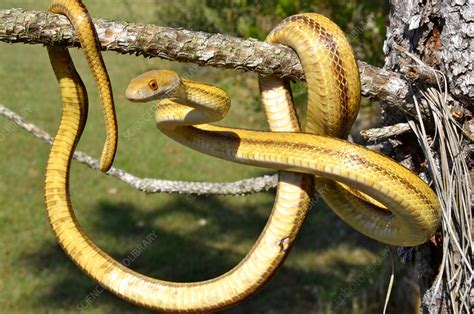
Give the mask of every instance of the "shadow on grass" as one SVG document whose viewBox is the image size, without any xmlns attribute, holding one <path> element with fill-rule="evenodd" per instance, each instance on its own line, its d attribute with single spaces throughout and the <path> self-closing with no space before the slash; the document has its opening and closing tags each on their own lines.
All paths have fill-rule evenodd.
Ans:
<svg viewBox="0 0 474 314">
<path fill-rule="evenodd" d="M 272 199 L 256 205 L 227 203 L 222 197 L 196 197 L 176 196 L 172 202 L 155 210 L 144 212 L 127 203 L 100 203 L 93 213 L 92 223 L 87 227 L 100 234 L 100 240 L 95 242 L 119 262 L 130 256 L 130 252 L 150 234 L 154 234 L 154 241 L 135 259 L 131 260 L 129 267 L 143 274 L 161 279 L 180 282 L 205 280 L 220 275 L 234 267 L 243 257 L 241 252 L 232 248 L 243 243 L 254 243 L 267 220 L 267 215 L 255 207 L 271 209 Z M 52 274 L 50 281 L 37 296 L 36 303 L 43 308 L 68 310 L 93 309 L 95 301 L 108 311 L 130 311 L 144 313 L 149 312 L 121 300 L 99 287 L 71 262 L 56 243 L 49 243 L 34 253 L 23 258 L 32 271 L 47 271 Z M 347 278 L 340 278 L 316 267 L 309 269 L 284 265 L 273 279 L 261 292 L 226 312 L 231 313 L 257 312 L 274 313 L 319 311 L 318 304 L 330 305 L 326 299 L 336 297 L 338 292 L 347 285 Z M 362 247 L 377 254 L 382 247 L 347 227 L 325 205 L 311 211 L 301 231 L 295 246 L 299 253 L 307 253 L 326 249 L 344 243 L 349 247 Z M 157 226 L 171 224 L 174 218 L 180 219 L 184 216 L 196 220 L 205 219 L 206 225 L 199 228 L 192 228 L 188 231 L 171 232 Z M 361 272 L 368 265 L 354 266 L 352 261 L 341 258 L 333 267 L 346 274 L 349 267 L 354 273 Z M 102 245 L 112 240 L 117 245 Z M 326 300 L 317 300 L 324 294 Z M 226 242 L 227 246 L 221 246 L 220 242 Z M 180 229 L 186 230 L 186 225 Z"/>
</svg>

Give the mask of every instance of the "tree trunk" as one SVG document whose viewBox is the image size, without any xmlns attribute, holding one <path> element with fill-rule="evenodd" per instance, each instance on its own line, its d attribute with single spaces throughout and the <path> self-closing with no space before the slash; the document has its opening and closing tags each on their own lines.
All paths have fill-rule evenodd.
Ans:
<svg viewBox="0 0 474 314">
<path fill-rule="evenodd" d="M 474 125 L 471 114 L 474 101 L 474 74 L 473 70 L 474 48 L 474 6 L 472 0 L 390 0 L 390 18 L 384 50 L 386 55 L 385 69 L 401 73 L 414 80 L 412 85 L 413 93 L 426 91 L 427 83 L 437 83 L 429 67 L 444 72 L 447 82 L 451 113 L 455 115 L 455 110 L 460 110 L 464 124 L 468 130 Z M 423 313 L 463 313 L 472 306 L 473 292 L 453 298 L 451 289 L 447 283 L 444 272 L 439 289 L 432 285 L 443 267 L 441 261 L 448 248 L 444 247 L 439 240 L 437 245 L 431 243 L 418 247 L 414 256 L 419 279 Z M 413 164 L 417 154 L 412 148 L 418 146 L 413 136 L 406 136 L 395 144 L 390 142 L 393 156 L 406 163 Z M 383 117 L 386 125 L 392 125 L 406 118 L 395 109 L 387 106 L 383 111 Z M 470 282 L 459 282 L 460 285 L 472 286 L 472 269 L 469 277 L 458 277 Z M 471 242 L 469 261 L 472 266 L 472 235 L 469 235 Z M 462 300 L 471 297 L 470 305 L 460 305 Z"/>
</svg>

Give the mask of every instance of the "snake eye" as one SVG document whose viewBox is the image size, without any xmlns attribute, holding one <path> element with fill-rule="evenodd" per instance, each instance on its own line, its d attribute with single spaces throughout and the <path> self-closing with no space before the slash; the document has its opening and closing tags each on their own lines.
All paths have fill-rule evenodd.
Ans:
<svg viewBox="0 0 474 314">
<path fill-rule="evenodd" d="M 156 91 L 158 88 L 158 82 L 157 84 L 156 80 L 152 79 L 154 80 L 149 81 L 148 85 L 150 89 L 153 89 L 151 90 Z"/>
</svg>

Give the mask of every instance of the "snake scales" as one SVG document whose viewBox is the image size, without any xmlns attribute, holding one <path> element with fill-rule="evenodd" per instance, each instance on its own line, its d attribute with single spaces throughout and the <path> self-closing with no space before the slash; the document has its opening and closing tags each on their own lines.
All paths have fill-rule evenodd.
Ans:
<svg viewBox="0 0 474 314">
<path fill-rule="evenodd" d="M 61 88 L 63 112 L 61 122 L 52 147 L 47 166 L 45 184 L 45 200 L 52 229 L 66 253 L 83 271 L 110 291 L 126 300 L 148 308 L 170 312 L 198 312 L 219 310 L 233 305 L 254 293 L 268 281 L 285 259 L 307 213 L 314 180 L 327 202 L 344 220 L 365 234 L 383 242 L 400 245 L 417 245 L 427 240 L 436 230 L 440 213 L 439 204 L 433 191 L 417 176 L 388 158 L 359 146 L 329 136 L 345 138 L 357 114 L 360 91 L 357 68 L 352 51 L 338 27 L 325 17 L 315 14 L 300 14 L 286 19 L 277 26 L 267 38 L 269 42 L 286 44 L 294 48 L 301 59 L 308 82 L 308 113 L 305 131 L 313 134 L 302 133 L 291 99 L 291 93 L 285 82 L 273 77 L 260 78 L 262 98 L 271 132 L 224 128 L 206 124 L 221 119 L 226 113 L 230 104 L 227 94 L 217 87 L 182 79 L 174 72 L 165 70 L 148 72 L 132 80 L 126 92 L 127 97 L 134 101 L 145 101 L 164 98 L 157 107 L 157 125 L 164 133 L 178 141 L 200 151 L 227 160 L 281 170 L 275 204 L 267 224 L 251 251 L 234 269 L 219 277 L 202 282 L 184 283 L 166 282 L 141 275 L 125 267 L 97 247 L 82 230 L 75 217 L 70 198 L 68 186 L 71 157 L 86 122 L 88 104 L 86 91 L 66 49 L 54 47 L 48 48 L 52 66 Z M 101 170 L 106 171 L 113 161 L 117 139 L 117 130 L 110 84 L 99 51 L 96 37 L 86 9 L 79 0 L 54 0 L 49 10 L 68 16 L 79 35 L 81 45 L 99 86 L 107 130 L 107 139 L 101 162 Z"/>
</svg>

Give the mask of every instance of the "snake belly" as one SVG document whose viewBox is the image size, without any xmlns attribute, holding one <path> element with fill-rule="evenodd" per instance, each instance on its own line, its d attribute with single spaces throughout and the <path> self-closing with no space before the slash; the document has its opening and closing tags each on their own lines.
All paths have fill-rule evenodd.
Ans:
<svg viewBox="0 0 474 314">
<path fill-rule="evenodd" d="M 79 0 L 54 0 L 50 3 L 49 12 L 66 15 L 75 29 L 80 42 L 82 50 L 98 87 L 104 118 L 106 129 L 106 139 L 100 160 L 99 169 L 103 172 L 107 172 L 112 165 L 115 156 L 118 139 L 118 132 L 115 109 L 110 80 L 103 60 L 100 51 L 100 43 L 90 16 L 84 4 Z M 53 69 L 57 75 L 70 69 L 67 68 L 73 68 L 69 71 L 75 72 L 75 68 L 67 50 L 59 46 L 54 47 L 48 46 L 48 52 Z M 87 94 L 79 75 L 74 75 L 75 80 L 70 83 L 73 85 L 77 84 L 78 88 L 82 88 L 82 96 L 87 102 Z M 65 86 L 61 86 L 61 90 L 64 91 L 64 96 L 67 97 L 69 92 L 73 98 L 76 94 L 70 91 L 75 87 Z"/>
</svg>

